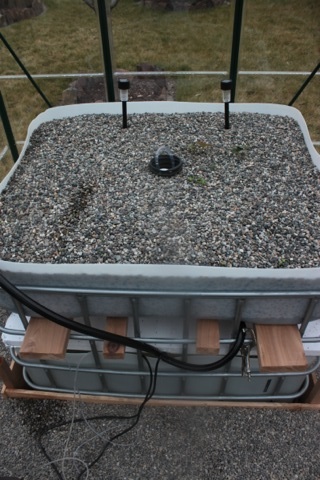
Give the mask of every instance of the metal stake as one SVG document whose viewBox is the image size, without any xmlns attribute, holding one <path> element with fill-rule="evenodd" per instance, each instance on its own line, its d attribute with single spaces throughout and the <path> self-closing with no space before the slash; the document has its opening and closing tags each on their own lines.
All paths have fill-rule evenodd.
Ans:
<svg viewBox="0 0 320 480">
<path fill-rule="evenodd" d="M 230 78 L 232 82 L 231 103 L 235 101 L 236 84 L 237 80 L 238 68 L 238 63 L 239 55 L 242 24 L 243 8 L 244 4 L 244 0 L 235 0 L 235 5 L 234 20 L 233 31 L 232 48 L 231 55 L 230 74 Z"/>
<path fill-rule="evenodd" d="M 1 90 L 0 92 L 0 114 L 3 124 L 8 143 L 14 162 L 16 162 L 19 156 L 18 150 L 16 144 L 10 123 L 2 95 Z"/>
</svg>

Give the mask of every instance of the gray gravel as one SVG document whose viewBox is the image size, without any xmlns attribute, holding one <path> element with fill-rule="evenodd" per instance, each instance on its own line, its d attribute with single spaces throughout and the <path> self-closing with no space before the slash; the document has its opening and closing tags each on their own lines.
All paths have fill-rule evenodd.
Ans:
<svg viewBox="0 0 320 480">
<path fill-rule="evenodd" d="M 320 480 L 320 420 L 319 411 L 300 411 L 232 408 L 180 407 L 147 407 L 143 411 L 138 425 L 129 433 L 115 442 L 102 456 L 99 462 L 91 468 L 87 478 L 91 480 L 269 480 Z M 0 396 L 0 479 L 5 476 L 28 480 L 54 480 L 58 478 L 48 463 L 38 443 L 39 432 L 46 431 L 42 442 L 53 461 L 66 456 L 77 458 L 88 464 L 93 460 L 111 434 L 119 433 L 129 423 L 102 419 L 74 424 L 70 435 L 70 424 L 50 431 L 48 427 L 72 420 L 74 414 L 76 418 L 87 418 L 99 415 L 131 415 L 137 412 L 137 407 L 100 405 L 53 401 L 6 399 Z M 65 480 L 77 479 L 77 472 L 72 461 L 65 461 Z M 0 354 L 10 359 L 6 348 L 0 339 Z M 0 309 L 0 323 L 4 323 L 8 314 Z M 61 473 L 61 463 L 57 462 L 59 468 Z M 90 442 L 82 444 L 91 438 Z"/>
<path fill-rule="evenodd" d="M 320 428 L 319 411 L 281 411 L 257 409 L 191 407 L 193 408 L 146 407 L 136 428 L 107 450 L 98 463 L 91 469 L 87 478 L 94 480 L 153 480 L 157 479 L 168 480 L 320 480 L 319 434 Z M 49 466 L 37 442 L 38 431 L 48 426 L 72 419 L 74 405 L 55 401 L 8 400 L 0 399 L 0 446 L 1 450 L 0 465 L 0 474 L 31 480 L 56 479 L 56 475 Z M 73 456 L 88 463 L 94 459 L 103 442 L 109 439 L 107 431 L 119 432 L 128 423 L 100 420 L 75 425 L 70 436 L 69 448 L 65 452 L 65 445 L 69 437 L 69 426 L 50 431 L 44 438 L 44 444 L 52 459 L 56 460 L 66 455 Z M 76 417 L 99 415 L 132 415 L 136 410 L 132 407 L 85 405 L 76 407 Z M 65 479 L 72 480 L 76 478 L 76 469 L 69 460 L 65 466 Z M 85 440 L 95 436 L 92 429 L 101 436 L 81 447 Z"/>
<path fill-rule="evenodd" d="M 45 124 L 35 135 L 19 171 L 1 201 L 1 258 L 15 261 L 169 263 L 272 267 L 319 266 L 319 175 L 312 165 L 299 130 L 290 119 L 253 115 L 231 115 L 232 130 L 224 131 L 222 115 L 195 114 L 166 117 L 146 115 L 130 117 L 130 129 L 124 131 L 119 128 L 119 120 L 109 116 L 84 117 Z M 137 427 L 105 452 L 98 464 L 89 471 L 88 479 L 119 480 L 157 479 L 166 480 L 320 480 L 320 424 L 318 411 L 299 411 L 252 409 L 147 407 L 144 411 Z M 37 442 L 37 435 L 44 427 L 72 419 L 74 404 L 54 401 L 9 400 L 0 398 L 0 475 L 36 480 L 57 478 L 44 457 Z M 44 437 L 45 446 L 54 460 L 70 454 L 89 464 L 109 433 L 123 428 L 124 424 L 99 420 L 75 425 L 71 433 L 68 426 L 53 430 Z M 148 163 L 156 148 L 164 143 L 185 161 L 184 172 L 172 179 L 157 178 L 148 172 Z M 93 415 L 131 415 L 136 409 L 129 407 L 76 404 L 75 414 L 86 418 Z M 77 476 L 72 462 L 65 462 L 65 478 L 71 480 Z M 10 357 L 0 340 L 1 356 Z M 0 311 L 2 324 L 8 314 Z M 92 442 L 82 445 L 92 435 Z"/>
<path fill-rule="evenodd" d="M 82 477 L 91 480 L 320 480 L 320 416 L 319 411 L 298 411 L 239 408 L 177 407 L 147 407 L 143 411 L 139 422 L 133 430 L 115 442 L 102 456 L 98 463 L 89 470 L 89 474 Z M 76 469 L 92 462 L 111 434 L 119 433 L 128 423 L 104 419 L 84 421 L 76 424 L 70 430 L 70 424 L 49 431 L 49 427 L 77 418 L 86 418 L 99 415 L 131 415 L 137 412 L 137 407 L 100 405 L 53 401 L 8 399 L 0 397 L 0 480 L 4 477 L 28 480 L 54 480 L 58 478 L 42 452 L 38 442 L 40 432 L 44 431 L 43 444 L 51 459 L 56 461 L 61 474 L 61 458 L 68 456 L 84 463 L 65 461 L 65 480 L 75 480 L 78 474 Z M 9 357 L 6 348 L 0 340 L 1 355 Z M 7 316 L 6 312 L 0 310 L 0 321 L 3 325 Z"/>
<path fill-rule="evenodd" d="M 223 114 L 195 113 L 170 115 L 130 115 L 128 129 L 122 129 L 120 117 L 109 115 L 82 116 L 44 123 L 33 135 L 30 146 L 17 172 L 1 199 L 1 224 L 0 255 L 2 259 L 23 262 L 78 263 L 166 263 L 223 266 L 272 268 L 319 267 L 320 251 L 319 231 L 320 223 L 319 209 L 320 205 L 319 173 L 313 165 L 298 125 L 291 118 L 256 114 L 231 114 L 231 130 L 224 130 Z M 148 163 L 160 145 L 166 145 L 185 162 L 183 171 L 175 177 L 163 178 L 149 172 Z"/>
</svg>

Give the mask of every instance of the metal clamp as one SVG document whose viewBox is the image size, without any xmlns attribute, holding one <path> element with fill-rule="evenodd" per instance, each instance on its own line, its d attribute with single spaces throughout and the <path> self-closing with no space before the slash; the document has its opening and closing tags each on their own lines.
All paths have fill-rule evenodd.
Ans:
<svg viewBox="0 0 320 480">
<path fill-rule="evenodd" d="M 251 328 L 247 328 L 245 333 L 250 333 L 251 339 L 250 343 L 246 343 L 241 347 L 240 351 L 242 358 L 242 376 L 247 376 L 249 382 L 251 379 L 251 369 L 250 358 L 250 354 L 252 347 L 256 345 L 256 338 L 254 330 Z"/>
</svg>

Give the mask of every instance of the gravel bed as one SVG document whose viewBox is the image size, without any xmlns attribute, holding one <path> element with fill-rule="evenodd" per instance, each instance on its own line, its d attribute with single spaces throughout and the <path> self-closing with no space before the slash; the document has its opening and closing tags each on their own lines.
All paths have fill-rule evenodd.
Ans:
<svg viewBox="0 0 320 480">
<path fill-rule="evenodd" d="M 193 408 L 147 407 L 143 412 L 139 423 L 132 431 L 109 446 L 101 458 L 81 479 L 96 480 L 210 480 L 215 477 L 221 480 L 319 480 L 320 462 L 318 441 L 319 435 L 319 411 L 299 411 L 197 407 Z M 72 418 L 74 405 L 60 402 L 20 400 L 5 400 L 0 398 L 1 453 L 0 475 L 27 480 L 54 480 L 58 478 L 37 444 L 37 432 Z M 76 423 L 70 432 L 70 425 L 49 431 L 42 439 L 47 452 L 61 472 L 62 468 L 60 459 L 68 454 L 69 458 L 65 463 L 65 479 L 76 480 L 83 465 L 73 460 L 78 459 L 87 464 L 94 460 L 111 433 L 120 432 L 128 423 L 102 420 Z M 95 415 L 133 415 L 138 408 L 121 406 L 95 405 L 75 405 L 76 418 L 85 418 Z M 69 448 L 65 451 L 67 441 Z"/>
<path fill-rule="evenodd" d="M 320 174 L 312 162 L 298 124 L 291 118 L 261 114 L 243 113 L 230 115 L 231 129 L 225 131 L 223 113 L 164 114 L 129 115 L 129 128 L 122 129 L 121 117 L 113 115 L 86 115 L 44 123 L 35 131 L 19 168 L 1 196 L 1 221 L 0 258 L 16 262 L 85 263 L 182 264 L 235 267 L 286 268 L 319 266 L 320 252 L 319 232 L 320 228 Z M 182 172 L 171 178 L 160 177 L 149 171 L 148 165 L 158 146 L 167 146 L 185 162 Z"/>
<path fill-rule="evenodd" d="M 143 411 L 139 422 L 133 430 L 110 445 L 97 463 L 81 478 L 91 480 L 134 480 L 138 479 L 153 480 L 209 480 L 216 478 L 223 480 L 318 480 L 320 469 L 319 442 L 320 411 L 292 411 L 284 409 L 188 407 L 147 407 Z M 79 478 L 79 469 L 94 460 L 109 437 L 129 426 L 127 421 L 110 420 L 102 416 L 127 416 L 137 413 L 137 407 L 121 405 L 92 404 L 40 400 L 6 399 L 0 396 L 0 426 L 1 436 L 0 479 L 10 478 L 29 480 L 54 480 L 58 478 L 38 444 L 39 433 L 44 431 L 43 445 L 60 472 L 62 472 L 61 458 L 68 456 L 65 466 L 65 478 L 72 480 Z M 71 421 L 73 416 L 84 421 L 59 427 L 61 423 Z M 93 416 L 100 416 L 98 420 L 88 420 Z M 82 460 L 81 464 L 73 459 Z M 58 426 L 50 431 L 51 426 Z"/>
</svg>

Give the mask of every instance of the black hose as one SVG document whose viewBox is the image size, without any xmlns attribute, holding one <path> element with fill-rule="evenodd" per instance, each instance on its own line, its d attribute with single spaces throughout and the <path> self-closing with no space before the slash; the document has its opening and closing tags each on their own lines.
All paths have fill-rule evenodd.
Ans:
<svg viewBox="0 0 320 480">
<path fill-rule="evenodd" d="M 235 357 L 242 346 L 244 342 L 246 333 L 246 328 L 244 322 L 241 322 L 239 330 L 236 339 L 228 353 L 223 357 L 219 360 L 210 364 L 202 364 L 202 365 L 187 363 L 170 356 L 166 354 L 166 357 L 162 358 L 165 363 L 170 364 L 178 368 L 191 370 L 192 371 L 202 372 L 202 373 L 214 370 L 221 368 L 231 361 Z"/>
<path fill-rule="evenodd" d="M 47 308 L 31 298 L 17 288 L 0 273 L 0 284 L 1 288 L 18 301 L 33 311 L 61 326 L 79 333 L 107 341 L 124 345 L 154 356 L 160 359 L 164 362 L 179 368 L 192 371 L 205 372 L 215 370 L 222 367 L 231 361 L 237 354 L 244 342 L 246 330 L 244 322 L 241 322 L 236 339 L 228 353 L 218 361 L 212 363 L 200 365 L 186 362 L 179 360 L 165 352 L 162 351 L 148 343 L 102 330 L 89 326 L 81 324 L 65 317 Z"/>
<path fill-rule="evenodd" d="M 40 304 L 28 296 L 18 289 L 1 274 L 0 275 L 0 286 L 8 293 L 17 300 L 38 314 L 68 329 L 73 330 L 79 333 L 115 343 L 122 344 L 132 348 L 140 350 L 158 357 L 161 352 L 155 347 L 144 342 L 136 340 L 92 327 L 78 323 L 55 312 Z"/>
</svg>

